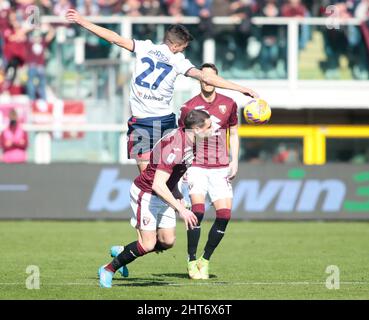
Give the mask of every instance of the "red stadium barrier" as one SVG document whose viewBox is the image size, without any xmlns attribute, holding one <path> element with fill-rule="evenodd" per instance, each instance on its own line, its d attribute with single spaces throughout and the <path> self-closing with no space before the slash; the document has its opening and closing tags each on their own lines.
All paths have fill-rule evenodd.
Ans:
<svg viewBox="0 0 369 320">
<path fill-rule="evenodd" d="M 82 101 L 65 101 L 59 100 L 54 103 L 49 103 L 39 100 L 32 103 L 32 123 L 37 124 L 53 124 L 64 125 L 73 124 L 73 125 L 86 123 L 86 119 L 85 106 Z M 78 132 L 71 131 L 67 132 L 59 133 L 54 132 L 53 135 L 54 138 L 70 139 L 82 138 L 85 134 L 82 132 Z"/>
</svg>

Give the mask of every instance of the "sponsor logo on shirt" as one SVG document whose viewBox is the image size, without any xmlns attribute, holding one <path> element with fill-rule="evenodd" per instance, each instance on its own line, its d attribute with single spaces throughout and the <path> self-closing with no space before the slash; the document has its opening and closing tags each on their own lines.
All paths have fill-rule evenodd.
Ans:
<svg viewBox="0 0 369 320">
<path fill-rule="evenodd" d="M 152 100 L 158 101 L 162 101 L 165 99 L 162 97 L 157 97 L 146 94 L 144 94 L 143 97 L 143 99 Z"/>
<path fill-rule="evenodd" d="M 219 123 L 222 121 L 220 119 L 213 115 L 211 115 L 210 118 L 212 122 L 213 134 L 212 133 L 213 137 L 215 135 L 219 135 L 222 133 L 218 130 L 222 127 L 221 126 Z"/>
<path fill-rule="evenodd" d="M 184 157 L 183 158 L 183 162 L 186 166 L 187 167 L 191 166 L 193 161 L 195 157 L 193 152 L 192 149 L 186 152 L 185 153 Z"/>
</svg>

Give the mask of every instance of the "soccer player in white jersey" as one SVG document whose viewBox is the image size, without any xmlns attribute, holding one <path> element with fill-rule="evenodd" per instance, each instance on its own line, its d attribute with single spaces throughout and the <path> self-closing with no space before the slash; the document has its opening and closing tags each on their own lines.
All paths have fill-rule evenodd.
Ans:
<svg viewBox="0 0 369 320">
<path fill-rule="evenodd" d="M 257 93 L 250 89 L 226 80 L 215 74 L 206 74 L 201 70 L 197 69 L 182 53 L 189 44 L 193 38 L 186 28 L 180 24 L 170 26 L 167 30 L 162 44 L 155 44 L 148 40 L 143 41 L 125 38 L 110 30 L 99 26 L 90 22 L 73 9 L 69 9 L 66 15 L 67 20 L 77 24 L 109 42 L 135 53 L 136 57 L 136 62 L 131 82 L 129 103 L 132 115 L 128 122 L 129 129 L 128 134 L 129 139 L 128 146 L 128 153 L 130 157 L 136 159 L 140 172 L 144 170 L 148 164 L 150 152 L 154 145 L 163 135 L 165 131 L 176 127 L 176 120 L 172 110 L 171 103 L 173 97 L 175 80 L 179 74 L 191 77 L 213 86 L 237 91 L 252 97 L 258 97 Z"/>
</svg>

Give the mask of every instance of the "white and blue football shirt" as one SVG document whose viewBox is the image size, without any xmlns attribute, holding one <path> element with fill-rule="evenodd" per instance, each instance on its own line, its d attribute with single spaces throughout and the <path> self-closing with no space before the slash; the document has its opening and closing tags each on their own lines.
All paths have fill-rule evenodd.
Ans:
<svg viewBox="0 0 369 320">
<path fill-rule="evenodd" d="M 136 60 L 134 70 L 132 76 L 130 88 L 130 96 L 129 103 L 133 116 L 141 118 L 163 116 L 173 113 L 171 103 L 174 93 L 174 84 L 176 79 L 179 74 L 185 75 L 188 70 L 195 66 L 181 53 L 173 53 L 166 44 L 153 44 L 151 40 L 134 40 L 134 52 L 136 55 Z"/>
</svg>

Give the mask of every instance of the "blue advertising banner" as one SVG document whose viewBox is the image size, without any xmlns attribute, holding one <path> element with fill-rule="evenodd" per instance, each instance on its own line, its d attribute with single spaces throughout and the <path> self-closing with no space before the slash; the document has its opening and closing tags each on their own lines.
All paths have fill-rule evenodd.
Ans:
<svg viewBox="0 0 369 320">
<path fill-rule="evenodd" d="M 291 167 L 283 165 L 256 165 L 240 164 L 238 175 L 232 184 L 234 194 L 232 215 L 233 219 L 254 220 L 369 220 L 369 166 L 337 165 Z M 88 220 L 110 219 L 119 220 L 131 218 L 129 189 L 138 172 L 136 166 L 128 165 L 59 164 L 43 165 L 26 164 L 22 165 L 10 165 L 0 164 L 0 219 L 45 219 Z M 214 208 L 208 204 L 206 218 L 214 218 Z"/>
</svg>

